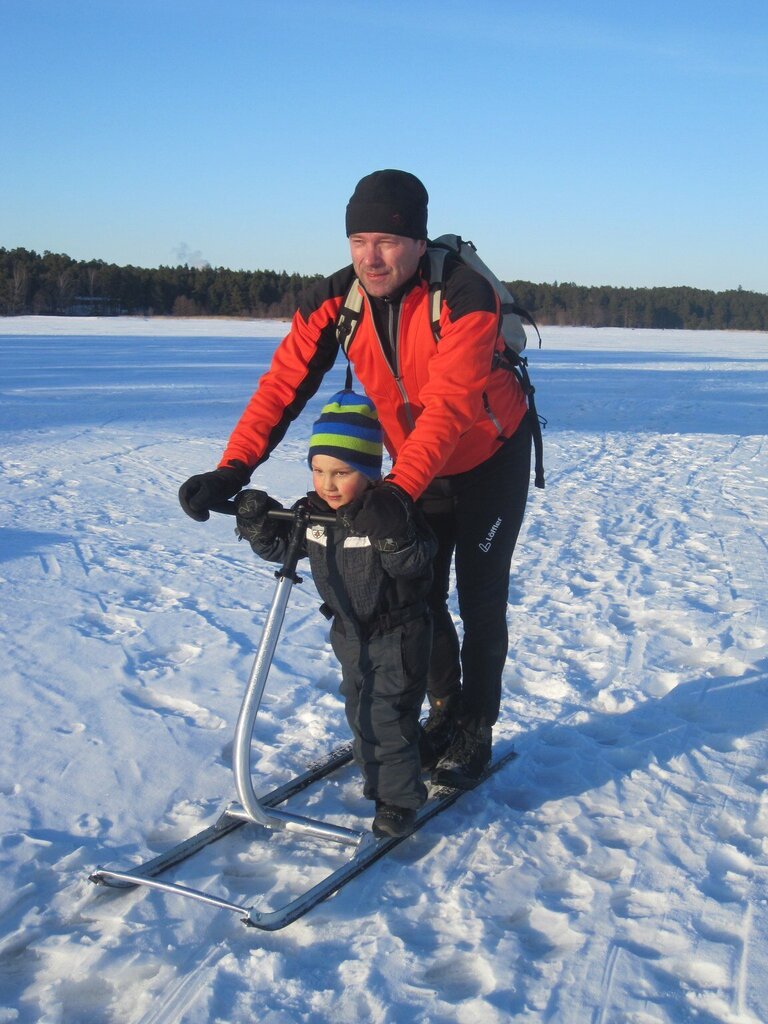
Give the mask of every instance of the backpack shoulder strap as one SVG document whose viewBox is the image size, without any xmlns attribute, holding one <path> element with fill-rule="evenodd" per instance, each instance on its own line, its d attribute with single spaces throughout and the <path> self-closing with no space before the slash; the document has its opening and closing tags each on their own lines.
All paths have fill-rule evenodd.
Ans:
<svg viewBox="0 0 768 1024">
<path fill-rule="evenodd" d="M 337 340 L 342 351 L 347 354 L 360 320 L 363 307 L 363 296 L 359 284 L 359 280 L 355 276 L 346 294 L 336 319 L 335 328 Z"/>
<path fill-rule="evenodd" d="M 436 342 L 440 340 L 440 316 L 444 289 L 445 261 L 450 249 L 446 247 L 429 243 L 428 250 L 430 269 L 429 292 L 430 308 L 430 321 L 433 334 Z"/>
<path fill-rule="evenodd" d="M 356 276 L 350 284 L 336 318 L 335 325 L 335 330 L 337 341 L 347 360 L 345 387 L 349 391 L 352 387 L 352 371 L 348 352 L 361 317 L 364 301 L 358 278 Z"/>
<path fill-rule="evenodd" d="M 440 341 L 440 315 L 445 283 L 445 264 L 448 254 L 452 253 L 460 258 L 463 244 L 462 237 L 454 234 L 444 234 L 433 240 L 428 240 L 428 246 L 427 250 L 430 262 L 430 321 L 436 342 Z"/>
<path fill-rule="evenodd" d="M 529 422 L 534 450 L 534 475 L 535 487 L 544 489 L 545 485 L 543 458 L 543 447 L 542 428 L 546 428 L 547 420 L 538 414 L 535 402 L 535 389 L 528 373 L 528 359 L 508 348 L 504 353 L 498 354 L 499 360 L 494 364 L 511 372 L 517 379 L 525 395 L 528 407 L 527 417 Z"/>
</svg>

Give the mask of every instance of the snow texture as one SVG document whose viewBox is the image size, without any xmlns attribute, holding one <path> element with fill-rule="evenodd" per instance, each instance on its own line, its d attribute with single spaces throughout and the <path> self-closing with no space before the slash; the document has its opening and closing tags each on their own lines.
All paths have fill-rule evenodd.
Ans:
<svg viewBox="0 0 768 1024">
<path fill-rule="evenodd" d="M 300 921 L 275 934 L 246 929 L 235 914 L 146 889 L 124 893 L 93 886 L 86 877 L 97 864 L 128 868 L 211 823 L 234 796 L 231 763 L 232 730 L 274 585 L 273 570 L 235 540 L 231 518 L 195 524 L 178 507 L 175 490 L 189 474 L 212 469 L 285 324 L 239 322 L 20 318 L 0 321 L 0 557 L 3 705 L 0 739 L 0 1022 L 76 1024 L 326 1024 L 500 1024 L 507 1021 L 588 1024 L 760 1024 L 768 1019 L 768 623 L 766 619 L 768 510 L 768 335 L 750 333 L 548 329 L 530 361 L 540 410 L 546 417 L 547 490 L 533 493 L 510 580 L 510 646 L 497 744 L 517 747 L 519 758 Z M 255 786 L 265 793 L 347 738 L 334 660 L 307 572 L 294 591 L 253 741 Z M 338 854 L 313 841 L 259 840 L 247 826 L 174 872 L 175 879 L 245 904 L 273 905 L 314 880 Z M 288 502 L 309 486 L 304 453 L 314 415 L 344 378 L 339 364 L 254 482 Z M 353 827 L 371 821 L 353 767 L 295 802 L 298 809 Z"/>
</svg>

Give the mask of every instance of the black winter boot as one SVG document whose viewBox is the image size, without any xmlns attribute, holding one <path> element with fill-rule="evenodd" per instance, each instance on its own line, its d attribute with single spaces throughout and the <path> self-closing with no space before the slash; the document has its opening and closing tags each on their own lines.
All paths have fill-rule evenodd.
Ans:
<svg viewBox="0 0 768 1024">
<path fill-rule="evenodd" d="M 435 785 L 461 789 L 471 789 L 480 777 L 491 759 L 492 739 L 492 730 L 490 726 L 458 725 L 454 739 L 444 755 L 438 762 L 432 775 L 432 780 Z"/>
<path fill-rule="evenodd" d="M 460 693 L 442 698 L 429 698 L 430 710 L 426 719 L 421 722 L 421 731 L 419 741 L 419 750 L 422 769 L 431 770 L 448 749 L 455 735 Z"/>
<path fill-rule="evenodd" d="M 416 810 L 408 808 L 403 808 L 376 801 L 376 813 L 372 827 L 373 834 L 377 838 L 397 838 L 408 834 L 412 829 L 416 815 Z"/>
</svg>

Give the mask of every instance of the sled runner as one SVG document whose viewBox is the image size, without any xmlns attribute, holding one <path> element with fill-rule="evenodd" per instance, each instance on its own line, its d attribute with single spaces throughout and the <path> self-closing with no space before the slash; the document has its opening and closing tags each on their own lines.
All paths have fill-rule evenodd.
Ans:
<svg viewBox="0 0 768 1024">
<path fill-rule="evenodd" d="M 130 889 L 140 886 L 186 897 L 240 914 L 244 924 L 264 930 L 277 930 L 291 923 L 346 884 L 408 836 L 376 840 L 370 831 L 351 829 L 286 811 L 280 805 L 353 760 L 351 744 L 341 745 L 299 775 L 260 799 L 254 791 L 250 765 L 251 741 L 259 708 L 293 584 L 302 582 L 296 574 L 299 547 L 306 528 L 313 523 L 335 524 L 335 516 L 312 513 L 303 504 L 293 510 L 275 510 L 268 513 L 273 518 L 293 520 L 290 544 L 283 566 L 276 572 L 277 584 L 236 724 L 233 748 L 233 770 L 239 803 L 229 806 L 214 824 L 145 863 L 125 871 L 99 867 L 89 875 L 90 882 L 119 889 Z M 164 879 L 161 875 L 248 823 L 270 831 L 283 831 L 353 849 L 350 859 L 313 886 L 274 911 L 236 904 L 222 897 Z M 463 795 L 463 790 L 433 789 L 426 804 L 419 810 L 412 832 L 417 830 Z M 478 784 L 516 756 L 511 749 L 490 764 Z M 213 510 L 234 515 L 234 503 L 226 503 Z"/>
</svg>

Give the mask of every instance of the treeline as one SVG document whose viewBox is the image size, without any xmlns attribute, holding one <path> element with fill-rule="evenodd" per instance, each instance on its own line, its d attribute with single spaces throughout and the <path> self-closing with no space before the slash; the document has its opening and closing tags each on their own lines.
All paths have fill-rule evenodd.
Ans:
<svg viewBox="0 0 768 1024">
<path fill-rule="evenodd" d="M 65 255 L 46 252 L 42 255 L 23 249 L 0 249 L 0 315 L 117 315 L 174 316 L 289 317 L 293 315 L 302 291 L 315 277 L 271 271 L 234 271 L 222 268 L 179 266 L 148 269 L 131 266 L 122 267 L 101 261 L 76 261 Z"/>
<path fill-rule="evenodd" d="M 768 331 L 768 294 L 746 291 L 741 288 L 720 292 L 684 287 L 625 288 L 604 286 L 588 287 L 568 283 L 539 285 L 523 281 L 509 282 L 510 290 L 518 303 L 535 314 L 536 319 L 542 324 L 578 326 L 672 329 L 719 329 Z"/>
<path fill-rule="evenodd" d="M 264 270 L 248 271 L 183 265 L 150 269 L 110 264 L 100 261 L 76 261 L 63 254 L 0 248 L 0 315 L 75 315 L 210 316 L 290 318 L 304 288 L 319 277 Z M 538 284 L 515 280 L 508 284 L 518 303 L 530 311 L 541 325 L 652 328 L 768 330 L 768 295 L 739 289 L 717 292 L 685 287 L 643 288 L 589 287 L 568 283 Z"/>
</svg>

